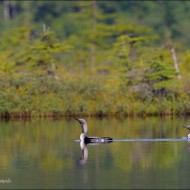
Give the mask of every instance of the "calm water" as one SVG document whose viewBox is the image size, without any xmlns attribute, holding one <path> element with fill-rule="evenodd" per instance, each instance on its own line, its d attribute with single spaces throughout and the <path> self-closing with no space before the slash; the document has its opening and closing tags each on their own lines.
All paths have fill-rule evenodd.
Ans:
<svg viewBox="0 0 190 190">
<path fill-rule="evenodd" d="M 116 141 L 108 144 L 96 145 L 88 145 L 84 147 L 78 142 L 74 141 L 80 137 L 81 129 L 77 121 L 71 118 L 59 120 L 10 121 L 9 122 L 1 121 L 0 124 L 0 189 L 7 189 L 67 189 L 133 189 L 188 189 L 190 186 L 190 142 L 183 138 L 189 131 L 180 126 L 190 124 L 190 118 L 154 118 L 137 118 L 113 119 L 109 118 L 105 119 L 85 118 L 89 126 L 88 131 L 88 136 L 110 136 L 116 139 Z"/>
</svg>

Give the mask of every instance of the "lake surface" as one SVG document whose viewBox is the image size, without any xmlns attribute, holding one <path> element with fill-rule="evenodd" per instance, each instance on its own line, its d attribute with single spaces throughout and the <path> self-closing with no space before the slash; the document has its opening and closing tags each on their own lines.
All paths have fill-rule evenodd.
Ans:
<svg viewBox="0 0 190 190">
<path fill-rule="evenodd" d="M 108 144 L 94 145 L 83 146 L 80 142 L 74 141 L 80 138 L 81 128 L 78 122 L 71 118 L 64 118 L 60 120 L 34 120 L 26 121 L 22 120 L 16 121 L 0 121 L 0 188 L 3 189 L 99 189 L 188 189 L 190 186 L 190 144 L 185 137 L 189 131 L 181 126 L 190 124 L 190 118 L 185 118 L 177 117 L 173 118 L 169 117 L 162 118 L 158 117 L 151 117 L 147 118 L 105 118 L 101 119 L 95 118 L 85 118 L 88 124 L 88 136 L 108 136 L 112 137 L 116 140 Z"/>
</svg>

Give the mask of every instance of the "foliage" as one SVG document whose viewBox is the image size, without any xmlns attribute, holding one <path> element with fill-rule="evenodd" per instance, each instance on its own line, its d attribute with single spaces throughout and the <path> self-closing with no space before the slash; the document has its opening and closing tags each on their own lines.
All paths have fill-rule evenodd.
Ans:
<svg viewBox="0 0 190 190">
<path fill-rule="evenodd" d="M 3 116 L 28 116 L 83 115 L 137 115 L 160 114 L 173 114 L 190 113 L 188 102 L 190 97 L 189 88 L 189 50 L 182 51 L 186 46 L 182 46 L 183 40 L 180 36 L 181 30 L 177 27 L 180 23 L 186 25 L 186 20 L 182 13 L 186 6 L 190 6 L 187 2 L 170 4 L 170 2 L 131 2 L 113 1 L 108 3 L 104 1 L 88 1 L 58 2 L 26 1 L 22 4 L 18 1 L 7 1 L 8 7 L 1 3 L 4 14 L 0 20 L 2 28 L 0 35 L 0 76 L 0 98 L 1 106 L 0 111 Z M 174 42 L 177 57 L 180 62 L 179 66 L 182 79 L 177 78 L 178 74 L 175 69 L 171 49 L 171 41 Z M 164 13 L 161 18 L 157 18 L 158 12 L 156 5 L 159 5 L 158 9 Z M 176 10 L 180 10 L 180 15 L 176 14 Z M 147 12 L 142 20 L 142 13 Z M 167 7 L 174 7 L 168 11 Z M 164 27 L 163 21 L 167 17 Z M 179 18 L 184 18 L 182 23 Z M 163 34 L 163 28 L 167 31 Z M 138 5 L 137 10 L 133 8 Z M 153 16 L 148 17 L 147 13 Z"/>
</svg>

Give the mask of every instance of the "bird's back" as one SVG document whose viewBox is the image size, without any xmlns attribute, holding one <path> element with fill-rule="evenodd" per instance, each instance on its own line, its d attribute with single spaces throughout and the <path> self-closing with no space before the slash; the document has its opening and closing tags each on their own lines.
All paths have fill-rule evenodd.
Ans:
<svg viewBox="0 0 190 190">
<path fill-rule="evenodd" d="M 88 137 L 85 139 L 87 143 L 100 143 L 98 144 L 102 143 L 106 143 L 111 142 L 114 140 L 110 137 L 95 137 L 91 136 L 93 137 Z"/>
</svg>

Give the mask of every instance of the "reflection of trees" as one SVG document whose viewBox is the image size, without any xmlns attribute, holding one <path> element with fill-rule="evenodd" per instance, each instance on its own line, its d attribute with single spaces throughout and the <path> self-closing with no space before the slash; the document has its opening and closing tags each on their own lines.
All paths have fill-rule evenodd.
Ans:
<svg viewBox="0 0 190 190">
<path fill-rule="evenodd" d="M 117 142 L 112 144 L 112 154 L 119 156 L 119 159 L 114 159 L 115 165 L 116 165 L 123 170 L 128 171 L 134 169 L 143 169 L 152 167 L 156 169 L 167 168 L 173 167 L 174 164 L 182 159 L 184 149 L 182 148 L 185 144 L 180 144 L 180 146 L 178 142 L 122 142 Z M 112 120 L 114 128 L 109 129 L 113 131 L 114 137 L 119 138 L 180 138 L 186 135 L 186 131 L 180 127 L 184 125 L 183 122 L 187 123 L 189 122 L 185 119 L 180 118 L 180 119 L 169 117 L 162 118 L 156 117 L 150 118 L 139 118 L 120 120 L 119 121 L 115 119 Z M 107 124 L 105 119 L 104 123 L 105 127 Z"/>
<path fill-rule="evenodd" d="M 182 159 L 183 155 L 183 150 L 182 146 L 176 146 L 176 142 L 127 142 L 119 145 L 116 142 L 113 146 L 113 154 L 120 152 L 119 157 L 121 158 L 115 160 L 117 166 L 126 171 L 131 170 L 138 169 L 136 170 L 143 169 L 153 168 L 156 169 L 161 169 L 173 167 L 174 164 Z"/>
<path fill-rule="evenodd" d="M 28 167 L 36 167 L 44 169 L 62 169 L 72 167 L 72 151 L 70 147 L 70 143 L 64 140 L 69 137 L 68 130 L 64 130 L 63 122 L 56 125 L 56 122 L 49 124 L 47 120 L 46 122 L 33 122 L 29 123 L 11 122 L 0 126 L 1 133 L 0 134 L 0 167 L 20 167 L 22 164 Z"/>
<path fill-rule="evenodd" d="M 19 167 L 23 164 L 27 167 L 34 167 L 49 170 L 62 170 L 77 167 L 74 163 L 76 159 L 80 157 L 80 148 L 77 152 L 73 150 L 73 146 L 78 148 L 78 143 L 73 142 L 73 140 L 79 138 L 80 128 L 75 122 L 61 121 L 39 121 L 24 122 L 11 122 L 5 123 L 1 122 L 0 129 L 0 168 Z M 94 160 L 89 164 L 95 164 L 93 165 L 99 172 L 98 168 L 106 168 L 108 169 L 115 166 L 125 171 L 129 171 L 135 169 L 143 169 L 153 167 L 156 169 L 163 168 L 167 168 L 171 167 L 182 158 L 184 144 L 175 144 L 179 142 L 114 142 L 110 146 L 90 147 L 90 152 L 88 160 Z M 110 136 L 116 138 L 173 138 L 185 136 L 187 131 L 178 127 L 183 125 L 183 123 L 188 123 L 188 121 L 173 119 L 145 118 L 125 119 L 113 119 L 109 118 L 100 120 L 94 119 L 89 120 L 89 136 L 93 135 Z"/>
</svg>

